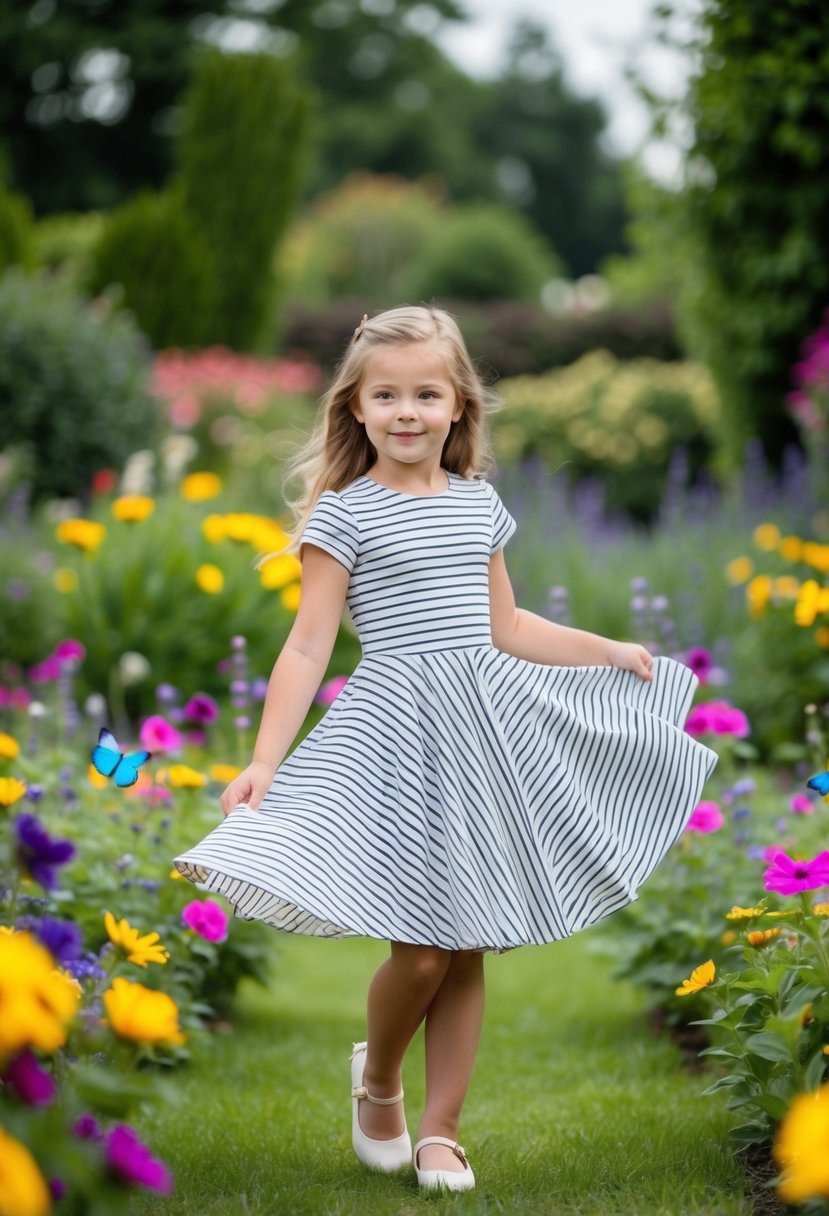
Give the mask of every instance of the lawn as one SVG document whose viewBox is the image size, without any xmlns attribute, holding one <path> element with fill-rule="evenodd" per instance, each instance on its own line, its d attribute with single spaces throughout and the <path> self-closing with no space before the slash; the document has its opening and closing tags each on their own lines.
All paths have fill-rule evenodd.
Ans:
<svg viewBox="0 0 829 1216">
<path fill-rule="evenodd" d="M 327 1216 L 410 1213 L 437 1202 L 469 1213 L 553 1213 L 560 1216 L 747 1216 L 753 1210 L 726 1138 L 730 1116 L 718 1098 L 699 1098 L 705 1081 L 680 1069 L 674 1045 L 650 1033 L 635 989 L 610 979 L 608 965 L 588 952 L 590 929 L 567 941 L 487 958 L 488 1015 L 461 1136 L 479 1180 L 475 1192 L 442 1199 L 420 1197 L 412 1171 L 393 1177 L 367 1174 L 351 1154 L 348 1061 L 352 1041 L 363 1037 L 363 998 L 370 973 L 385 954 L 384 944 L 359 940 L 329 942 L 274 935 L 273 983 L 269 988 L 243 987 L 232 1033 L 218 1033 L 195 1051 L 192 1066 L 176 1075 L 173 1087 L 180 1101 L 153 1113 L 139 1128 L 177 1176 L 174 1198 L 136 1197 L 135 1213 L 180 1216 Z M 419 1035 L 411 1049 L 404 1077 L 410 1128 L 415 1128 L 422 1095 L 422 1045 Z"/>
</svg>

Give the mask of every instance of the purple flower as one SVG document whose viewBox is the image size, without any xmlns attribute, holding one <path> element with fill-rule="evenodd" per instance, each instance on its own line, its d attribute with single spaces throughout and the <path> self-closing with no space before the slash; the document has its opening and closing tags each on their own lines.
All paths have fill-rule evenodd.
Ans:
<svg viewBox="0 0 829 1216">
<path fill-rule="evenodd" d="M 90 1114 L 84 1114 L 77 1119 L 72 1128 L 73 1133 L 78 1139 L 100 1141 L 104 1139 L 102 1130 L 96 1118 Z"/>
<path fill-rule="evenodd" d="M 120 1123 L 109 1132 L 106 1142 L 106 1156 L 108 1164 L 118 1177 L 129 1184 L 142 1186 L 169 1196 L 173 1190 L 173 1177 L 167 1166 L 160 1160 L 153 1157 L 148 1147 L 141 1142 L 131 1128 Z"/>
<path fill-rule="evenodd" d="M 59 661 L 73 660 L 82 661 L 86 656 L 86 652 L 82 643 L 73 639 L 66 639 L 58 644 L 55 651 L 55 656 Z"/>
<path fill-rule="evenodd" d="M 710 652 L 706 649 L 702 647 L 693 647 L 685 656 L 684 662 L 694 673 L 698 678 L 702 684 L 705 684 L 708 676 L 713 666 L 713 660 Z"/>
<path fill-rule="evenodd" d="M 800 892 L 818 889 L 829 884 L 829 851 L 823 851 L 810 861 L 802 861 L 792 858 L 783 849 L 772 849 L 769 857 L 770 865 L 764 873 L 764 888 L 768 891 L 774 891 L 784 895 L 792 895 Z"/>
<path fill-rule="evenodd" d="M 208 725 L 216 721 L 219 715 L 218 705 L 214 699 L 207 694 L 198 692 L 189 699 L 184 707 L 184 717 L 191 722 L 202 725 Z"/>
<path fill-rule="evenodd" d="M 67 840 L 52 839 L 34 815 L 26 813 L 16 818 L 15 829 L 18 837 L 17 860 L 23 870 L 49 892 L 57 887 L 56 868 L 68 862 L 75 855 L 75 845 Z"/>
<path fill-rule="evenodd" d="M 52 1197 L 57 1203 L 61 1200 L 65 1194 L 67 1189 L 66 1185 L 61 1179 L 54 1177 L 49 1180 L 49 1189 Z"/>
<path fill-rule="evenodd" d="M 3 1080 L 11 1086 L 24 1103 L 35 1106 L 49 1105 L 55 1097 L 56 1087 L 52 1076 L 43 1069 L 34 1053 L 28 1048 L 22 1051 L 10 1061 L 3 1074 Z"/>
<path fill-rule="evenodd" d="M 179 695 L 179 691 L 176 687 L 169 683 L 160 683 L 156 689 L 156 698 L 162 704 L 172 704 L 176 702 Z"/>
<path fill-rule="evenodd" d="M 756 784 L 752 778 L 747 777 L 739 779 L 733 786 L 731 791 L 735 794 L 744 796 L 756 792 Z"/>
<path fill-rule="evenodd" d="M 82 932 L 79 926 L 73 922 L 46 916 L 34 921 L 31 927 L 37 937 L 61 966 L 79 959 L 82 951 Z"/>
</svg>

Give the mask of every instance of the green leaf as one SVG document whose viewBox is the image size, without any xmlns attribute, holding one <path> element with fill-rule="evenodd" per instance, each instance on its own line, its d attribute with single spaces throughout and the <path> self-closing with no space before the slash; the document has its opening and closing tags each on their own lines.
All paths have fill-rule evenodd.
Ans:
<svg viewBox="0 0 829 1216">
<path fill-rule="evenodd" d="M 804 1074 L 804 1088 L 809 1091 L 817 1089 L 823 1081 L 824 1075 L 829 1063 L 829 1056 L 825 1055 L 821 1046 L 808 1062 Z"/>
<path fill-rule="evenodd" d="M 786 1042 L 778 1033 L 762 1032 L 748 1036 L 745 1046 L 753 1053 L 767 1060 L 782 1062 L 791 1062 L 791 1052 Z"/>
<path fill-rule="evenodd" d="M 730 1129 L 729 1136 L 731 1142 L 738 1145 L 743 1145 L 768 1140 L 769 1132 L 768 1123 L 749 1123 Z"/>
</svg>

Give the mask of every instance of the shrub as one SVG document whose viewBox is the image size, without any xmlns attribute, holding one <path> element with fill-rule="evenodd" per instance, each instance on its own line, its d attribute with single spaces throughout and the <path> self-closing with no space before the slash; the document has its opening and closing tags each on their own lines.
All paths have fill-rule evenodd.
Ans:
<svg viewBox="0 0 829 1216">
<path fill-rule="evenodd" d="M 597 477 L 605 486 L 607 506 L 647 522 L 659 508 L 672 452 L 682 446 L 689 454 L 689 473 L 692 478 L 709 461 L 714 447 L 719 402 L 705 369 L 689 363 L 666 364 L 644 359 L 621 363 L 605 351 L 595 351 L 568 367 L 537 377 L 521 377 L 504 381 L 499 387 L 508 407 L 493 417 L 493 434 L 498 455 L 508 461 L 539 455 L 552 471 L 562 468 L 571 485 L 583 477 Z"/>
<path fill-rule="evenodd" d="M 208 246 L 193 220 L 185 210 L 180 196 L 169 192 L 165 194 L 145 193 L 111 216 L 93 253 L 88 285 L 93 294 L 117 284 L 123 301 L 156 349 L 173 345 L 197 346 L 206 340 L 212 324 L 216 300 L 214 259 Z"/>
<path fill-rule="evenodd" d="M 506 300 L 536 301 L 545 282 L 561 272 L 561 264 L 552 249 L 532 223 L 518 211 L 504 206 L 471 206 L 453 209 L 434 231 L 421 256 L 411 268 L 407 294 L 414 299 L 429 299 L 436 297 L 473 301 Z"/>
<path fill-rule="evenodd" d="M 35 264 L 38 268 L 57 273 L 76 290 L 83 291 L 91 272 L 93 250 L 104 232 L 106 216 L 101 212 L 59 214 L 46 216 L 36 222 L 33 234 Z"/>
<path fill-rule="evenodd" d="M 32 268 L 34 260 L 34 251 L 32 238 L 33 226 L 33 218 L 31 206 L 25 197 L 0 189 L 0 275 L 10 266 L 19 265 L 28 271 Z"/>
<path fill-rule="evenodd" d="M 103 467 L 119 468 L 133 450 L 153 444 L 156 424 L 155 409 L 147 391 L 149 352 L 131 320 L 100 308 L 94 310 L 64 285 L 41 278 L 28 279 L 12 271 L 0 281 L 0 405 L 6 446 L 27 452 L 33 498 L 85 495 L 93 474 Z"/>
</svg>

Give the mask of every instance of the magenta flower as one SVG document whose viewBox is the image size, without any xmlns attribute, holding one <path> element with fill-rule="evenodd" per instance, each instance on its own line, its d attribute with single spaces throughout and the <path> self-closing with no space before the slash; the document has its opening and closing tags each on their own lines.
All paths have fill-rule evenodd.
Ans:
<svg viewBox="0 0 829 1216">
<path fill-rule="evenodd" d="M 3 1081 L 11 1086 L 24 1103 L 33 1106 L 43 1106 L 52 1103 L 56 1093 L 55 1083 L 51 1075 L 42 1068 L 37 1058 L 31 1050 L 25 1049 L 10 1061 L 3 1074 Z"/>
<path fill-rule="evenodd" d="M 810 861 L 799 861 L 792 858 L 781 849 L 772 849 L 769 858 L 771 864 L 764 874 L 764 888 L 768 891 L 773 891 L 783 895 L 792 895 L 805 891 L 818 889 L 829 884 L 829 851 L 823 851 Z"/>
<path fill-rule="evenodd" d="M 86 651 L 82 643 L 74 639 L 66 639 L 58 644 L 55 650 L 55 657 L 60 661 L 73 660 L 82 661 L 86 656 Z"/>
<path fill-rule="evenodd" d="M 174 752 L 182 747 L 182 737 L 179 731 L 160 715 L 152 715 L 143 722 L 140 731 L 140 739 L 142 747 L 152 752 Z"/>
<path fill-rule="evenodd" d="M 336 676 L 321 685 L 314 699 L 317 704 L 326 705 L 331 705 L 345 686 L 348 680 L 348 676 Z"/>
<path fill-rule="evenodd" d="M 812 814 L 814 811 L 814 804 L 808 796 L 802 793 L 795 793 L 790 800 L 790 809 L 793 814 Z"/>
<path fill-rule="evenodd" d="M 91 1114 L 87 1113 L 78 1117 L 73 1125 L 72 1130 L 73 1134 L 79 1139 L 101 1141 L 104 1137 L 103 1132 L 96 1118 Z"/>
<path fill-rule="evenodd" d="M 688 716 L 684 729 L 690 734 L 696 736 L 711 733 L 718 735 L 726 735 L 743 738 L 750 734 L 750 728 L 746 714 L 724 701 L 711 701 L 694 706 Z"/>
<path fill-rule="evenodd" d="M 712 801 L 701 801 L 696 807 L 685 826 L 685 831 L 692 831 L 704 834 L 709 834 L 718 830 L 723 826 L 725 820 L 718 804 Z"/>
<path fill-rule="evenodd" d="M 35 816 L 25 812 L 17 818 L 14 824 L 17 838 L 16 858 L 22 870 L 49 892 L 57 887 L 56 867 L 67 863 L 74 855 L 76 846 L 70 841 L 51 838 Z"/>
<path fill-rule="evenodd" d="M 130 1184 L 141 1186 L 169 1196 L 173 1190 L 173 1177 L 167 1166 L 160 1160 L 153 1157 L 148 1147 L 141 1142 L 131 1128 L 120 1123 L 110 1130 L 106 1140 L 106 1155 L 107 1163 L 120 1179 Z"/>
<path fill-rule="evenodd" d="M 714 666 L 712 657 L 710 651 L 702 647 L 694 647 L 689 650 L 685 657 L 684 662 L 694 673 L 698 678 L 702 684 L 705 684 L 710 673 Z"/>
<path fill-rule="evenodd" d="M 209 725 L 216 721 L 219 715 L 218 705 L 214 699 L 205 693 L 196 692 L 187 702 L 183 710 L 183 719 L 198 725 Z"/>
<path fill-rule="evenodd" d="M 229 919 L 227 914 L 217 902 L 209 899 L 192 901 L 182 909 L 182 921 L 194 932 L 208 941 L 215 942 L 224 941 L 227 936 Z"/>
</svg>

